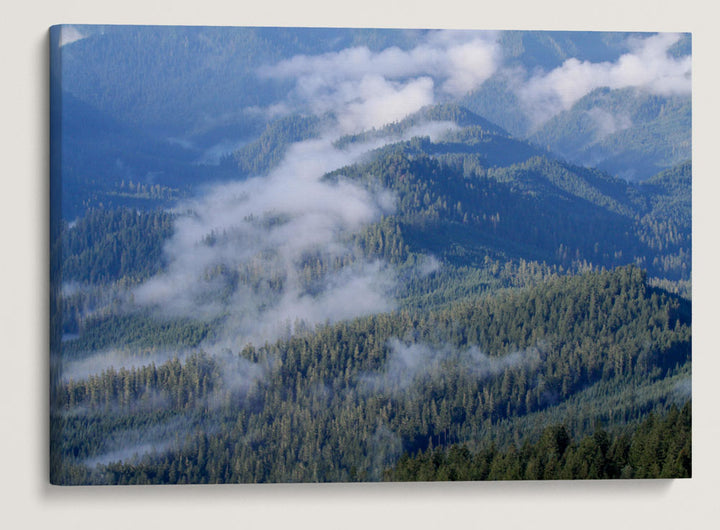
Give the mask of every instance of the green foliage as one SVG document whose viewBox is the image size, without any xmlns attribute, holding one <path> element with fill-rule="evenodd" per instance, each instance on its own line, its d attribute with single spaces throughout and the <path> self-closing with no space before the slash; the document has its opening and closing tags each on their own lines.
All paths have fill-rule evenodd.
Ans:
<svg viewBox="0 0 720 530">
<path fill-rule="evenodd" d="M 288 96 L 292 82 L 262 77 L 257 68 L 294 55 L 366 45 L 373 50 L 416 45 L 415 32 L 281 28 L 110 28 L 62 47 L 62 70 L 54 69 L 53 97 L 60 140 L 53 150 L 55 211 L 52 235 L 51 481 L 60 484 L 113 484 L 407 480 L 472 480 L 677 477 L 690 476 L 691 276 L 691 162 L 683 162 L 639 184 L 552 159 L 550 148 L 580 162 L 602 160 L 604 170 L 643 177 L 689 158 L 690 99 L 652 95 L 626 90 L 598 89 L 546 124 L 526 142 L 507 134 L 528 134 L 532 121 L 506 78 L 494 76 L 460 102 L 430 106 L 397 123 L 337 140 L 338 149 L 371 140 L 394 141 L 432 121 L 452 121 L 458 126 L 437 140 L 422 135 L 378 149 L 365 162 L 325 175 L 327 183 L 346 179 L 372 190 L 389 191 L 396 200 L 394 211 L 341 241 L 353 250 L 338 259 L 309 251 L 296 263 L 301 297 L 317 296 L 330 274 L 376 258 L 397 274 L 396 311 L 311 328 L 299 322 L 280 340 L 254 345 L 235 335 L 230 315 L 211 320 L 163 317 L 131 306 L 132 288 L 164 268 L 162 247 L 171 236 L 175 215 L 161 211 L 209 180 L 265 175 L 282 160 L 290 144 L 317 137 L 326 119 L 295 115 L 268 122 L 258 111 Z M 518 31 L 499 35 L 508 65 L 551 69 L 571 56 L 596 62 L 616 59 L 624 50 L 625 34 Z M 222 302 L 241 284 L 270 305 L 283 294 L 287 279 L 254 263 L 233 267 L 218 265 L 204 271 L 205 279 L 217 280 Z M 245 144 L 214 167 L 203 161 L 208 148 L 241 141 Z M 218 228 L 198 243 L 211 247 L 228 235 Z M 285 221 L 278 215 L 252 219 L 265 228 Z M 690 39 L 685 35 L 671 53 L 687 53 Z"/>
<path fill-rule="evenodd" d="M 63 348 L 64 355 L 69 357 L 101 350 L 114 346 L 133 346 L 137 347 L 160 346 L 178 346 L 193 347 L 199 345 L 203 340 L 211 338 L 215 327 L 213 323 L 184 319 L 166 320 L 153 318 L 145 312 L 118 315 L 114 313 L 93 315 L 81 320 L 80 336 L 64 343 Z"/>
<path fill-rule="evenodd" d="M 617 270 L 551 278 L 530 288 L 472 297 L 434 309 L 403 310 L 325 326 L 280 341 L 212 357 L 199 353 L 180 363 L 176 358 L 163 365 L 106 371 L 96 377 L 63 383 L 58 413 L 68 431 L 60 450 L 67 465 L 57 476 L 78 476 L 81 482 L 124 483 L 326 481 L 379 480 L 403 453 L 415 454 L 442 445 L 492 443 L 495 425 L 525 418 L 578 398 L 573 414 L 578 421 L 590 422 L 605 417 L 617 391 L 640 379 L 647 383 L 672 377 L 690 363 L 690 302 L 648 286 L 643 271 L 631 266 Z M 82 473 L 76 466 L 114 448 L 99 441 L 122 424 L 136 429 L 152 430 L 162 409 L 177 425 L 166 437 L 176 440 L 171 448 L 135 460 L 129 454 Z M 502 459 L 476 463 L 491 478 L 526 478 L 521 451 L 507 447 Z M 581 467 L 596 448 L 570 445 L 574 458 L 565 457 L 578 477 L 605 473 L 609 467 Z M 535 478 L 561 463 L 544 452 L 546 459 L 533 465 Z M 626 401 L 629 422 L 641 415 L 647 403 Z M 554 443 L 558 454 L 564 444 L 561 432 L 541 438 L 546 445 Z M 437 476 L 467 478 L 460 466 L 456 465 Z M 523 425 L 519 423 L 514 431 L 522 442 Z M 140 331 L 141 336 L 159 336 L 157 331 Z M 410 354 L 418 364 L 404 365 Z M 583 391 L 593 389 L 583 402 Z M 205 428 L 198 415 L 213 428 Z M 161 336 L 161 345 L 171 341 Z"/>
<path fill-rule="evenodd" d="M 113 406 L 133 413 L 158 400 L 166 402 L 165 410 L 191 409 L 199 405 L 222 386 L 221 365 L 203 353 L 195 352 L 181 362 L 177 356 L 157 367 L 154 363 L 134 369 L 110 369 L 76 382 L 71 379 L 63 387 L 64 395 L 61 400 L 66 408 L 71 409 L 76 406 L 104 409 Z"/>
<path fill-rule="evenodd" d="M 78 361 L 108 350 L 168 349 L 177 355 L 164 363 L 110 368 L 89 377 L 53 380 L 53 483 L 139 483 L 406 480 L 386 473 L 404 455 L 433 455 L 413 468 L 414 480 L 632 476 L 681 476 L 690 461 L 688 452 L 646 440 L 633 446 L 630 439 L 643 417 L 666 413 L 685 393 L 691 364 L 690 245 L 690 164 L 683 164 L 636 187 L 597 171 L 553 161 L 495 131 L 472 124 L 437 142 L 418 138 L 379 150 L 374 160 L 330 173 L 327 181 L 347 178 L 371 189 L 380 186 L 396 193 L 396 210 L 346 240 L 358 253 L 333 262 L 310 252 L 300 265 L 303 293 L 311 297 L 328 273 L 350 265 L 359 257 L 390 262 L 401 279 L 396 293 L 398 311 L 302 330 L 279 341 L 255 346 L 231 341 L 225 354 L 208 355 L 200 349 L 216 341 L 221 320 L 160 319 L 146 312 L 122 311 L 124 291 L 162 269 L 161 248 L 171 233 L 173 216 L 168 213 L 93 209 L 63 231 L 63 280 L 82 282 L 61 296 L 63 332 L 77 334 L 62 343 L 63 362 Z M 313 122 L 296 117 L 269 127 L 263 139 L 237 155 L 248 171 L 262 172 L 276 161 L 289 141 L 313 134 Z M 231 285 L 240 282 L 251 287 L 259 280 L 251 267 L 206 271 Z M 128 182 L 118 189 L 138 195 L 164 192 Z M 280 276 L 261 292 L 271 296 L 283 290 Z M 436 111 L 472 121 L 460 108 L 444 107 Z M 225 236 L 219 231 L 206 237 L 207 246 Z M 613 426 L 605 435 L 594 427 L 599 423 Z M 636 266 L 616 266 L 643 262 L 652 277 Z M 651 454 L 672 455 L 651 463 Z"/>
<path fill-rule="evenodd" d="M 650 94 L 631 88 L 616 90 L 600 87 L 580 100 L 569 110 L 555 116 L 529 137 L 532 142 L 543 146 L 579 164 L 591 164 L 605 171 L 635 180 L 647 179 L 659 171 L 677 164 L 691 156 L 691 100 L 682 96 L 662 96 Z"/>
<path fill-rule="evenodd" d="M 574 443 L 563 425 L 548 426 L 537 443 L 524 443 L 520 448 L 512 446 L 504 451 L 493 446 L 473 454 L 464 445 L 453 445 L 448 448 L 429 449 L 414 456 L 404 454 L 393 468 L 386 472 L 385 479 L 393 481 L 484 480 L 519 480 L 666 478 L 691 478 L 691 406 L 689 402 L 679 410 L 673 405 L 665 415 L 659 418 L 652 414 L 639 425 L 632 435 L 611 436 L 607 431 L 600 429 Z"/>
<path fill-rule="evenodd" d="M 690 210 L 689 195 L 690 179 L 665 178 L 684 190 L 682 194 L 671 193 L 659 183 L 637 187 L 598 171 L 565 164 L 542 157 L 531 157 L 523 162 L 504 167 L 487 168 L 477 154 L 455 153 L 434 158 L 426 153 L 447 144 L 419 140 L 384 148 L 372 162 L 335 171 L 325 177 L 330 180 L 349 178 L 370 187 L 380 185 L 397 193 L 397 212 L 378 227 L 366 231 L 363 238 L 378 230 L 393 233 L 394 250 L 379 254 L 396 263 L 404 248 L 416 254 L 430 253 L 455 266 L 480 266 L 486 258 L 534 261 L 575 271 L 593 267 L 612 267 L 632 263 L 646 267 L 651 275 L 674 280 L 689 280 L 690 262 Z M 685 165 L 673 171 L 686 173 L 691 170 Z M 363 241 L 363 247 L 380 248 Z"/>
<path fill-rule="evenodd" d="M 126 209 L 109 210 L 103 209 L 93 209 L 71 227 L 66 225 L 62 233 L 63 238 L 62 257 L 62 277 L 64 282 L 77 282 L 104 283 L 126 277 L 136 280 L 144 279 L 157 272 L 162 263 L 162 245 L 172 232 L 173 215 L 165 212 L 143 212 Z"/>
<path fill-rule="evenodd" d="M 255 176 L 262 174 L 279 163 L 285 154 L 287 148 L 291 143 L 309 139 L 318 135 L 320 122 L 318 118 L 294 115 L 270 122 L 258 139 L 240 149 L 225 159 L 224 165 L 235 165 L 242 175 Z"/>
</svg>

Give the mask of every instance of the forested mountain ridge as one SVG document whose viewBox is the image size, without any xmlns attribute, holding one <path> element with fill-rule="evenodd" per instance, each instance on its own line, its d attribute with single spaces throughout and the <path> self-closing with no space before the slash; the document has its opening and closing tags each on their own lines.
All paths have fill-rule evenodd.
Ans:
<svg viewBox="0 0 720 530">
<path fill-rule="evenodd" d="M 429 278 L 413 278 L 396 294 L 406 300 L 445 300 L 448 292 L 460 297 L 488 289 L 532 283 L 553 274 L 634 263 L 646 268 L 651 275 L 689 297 L 691 257 L 691 163 L 684 163 L 637 186 L 601 172 L 550 159 L 527 147 L 502 155 L 509 138 L 500 131 L 490 132 L 474 125 L 478 121 L 470 114 L 468 125 L 434 141 L 423 137 L 392 144 L 377 151 L 371 161 L 336 170 L 324 178 L 331 183 L 349 179 L 371 189 L 379 185 L 397 196 L 396 211 L 352 237 L 364 255 L 400 266 L 423 262 L 428 255 L 440 260 L 441 270 Z M 95 209 L 64 230 L 62 256 L 64 281 L 91 284 L 122 280 L 127 284 L 137 283 L 162 269 L 162 248 L 172 233 L 173 214 Z M 72 319 L 66 321 L 66 332 L 73 333 L 81 326 L 83 307 L 96 306 L 80 290 L 67 299 Z M 288 142 L 270 132 L 260 144 L 266 153 L 282 153 Z M 422 111 L 441 117 L 462 115 L 462 108 L 445 106 L 438 110 Z M 522 161 L 501 167 L 488 165 L 488 157 L 497 160 L 509 156 Z M 264 163 L 261 158 L 245 157 L 246 163 Z M 305 121 L 299 122 L 299 134 L 306 132 Z"/>
<path fill-rule="evenodd" d="M 609 267 L 625 263 L 636 263 L 646 268 L 655 276 L 677 280 L 689 280 L 690 250 L 691 164 L 684 163 L 637 186 L 601 172 L 554 160 L 549 154 L 509 136 L 503 130 L 461 107 L 446 104 L 427 108 L 401 122 L 367 134 L 341 138 L 341 145 L 367 141 L 367 135 L 394 138 L 429 118 L 441 122 L 455 121 L 456 126 L 433 140 L 422 136 L 388 145 L 376 152 L 370 162 L 334 171 L 327 179 L 349 178 L 370 187 L 380 185 L 398 194 L 397 212 L 384 221 L 379 230 L 402 231 L 401 239 L 388 233 L 380 237 L 395 241 L 396 252 L 387 245 L 384 257 L 397 261 L 397 252 L 409 244 L 416 253 L 430 252 L 444 258 L 454 256 L 454 265 L 481 265 L 486 256 L 537 261 L 572 269 L 584 264 Z M 272 122 L 259 139 L 224 160 L 225 169 L 235 164 L 241 176 L 265 172 L 278 162 L 291 142 L 314 137 L 319 121 L 296 116 Z M 148 198 L 163 197 L 166 188 L 121 182 L 112 197 L 121 204 L 135 205 L 142 185 Z M 376 243 L 363 242 L 368 248 Z"/>
<path fill-rule="evenodd" d="M 162 264 L 162 244 L 172 232 L 173 215 L 162 211 L 143 213 L 125 209 L 120 210 L 92 210 L 70 228 L 66 228 L 62 251 L 63 261 L 63 278 L 65 282 L 86 282 L 92 284 L 97 284 L 129 277 L 137 281 L 145 278 L 158 271 Z"/>
<path fill-rule="evenodd" d="M 540 156 L 528 157 L 525 161 L 502 167 L 484 166 L 483 149 L 492 152 L 496 144 L 491 139 L 485 147 L 470 149 L 465 153 L 447 153 L 447 143 L 417 139 L 387 148 L 372 162 L 335 171 L 328 178 L 350 178 L 369 183 L 377 180 L 398 194 L 397 212 L 386 222 L 396 221 L 411 249 L 417 252 L 429 252 L 458 265 L 480 265 L 486 256 L 540 261 L 570 269 L 589 264 L 610 267 L 625 263 L 636 263 L 647 268 L 656 276 L 688 281 L 690 266 L 690 164 L 683 164 L 658 179 L 673 182 L 674 192 L 669 194 L 664 184 L 636 186 L 598 171 L 570 165 Z M 667 214 L 671 209 L 681 222 L 659 223 L 658 211 Z M 672 178 L 676 173 L 686 178 Z"/>
<path fill-rule="evenodd" d="M 691 475 L 692 271 L 692 163 L 688 156 L 690 35 L 563 32 L 488 32 L 287 28 L 194 28 L 66 26 L 53 30 L 51 285 L 51 482 L 58 484 L 125 484 L 682 477 Z M 625 75 L 627 63 L 655 67 L 645 84 Z"/>
<path fill-rule="evenodd" d="M 254 141 L 277 116 L 273 108 L 294 94 L 292 84 L 283 78 L 269 78 L 260 74 L 263 66 L 313 54 L 339 54 L 346 50 L 365 50 L 380 57 L 387 50 L 409 53 L 426 50 L 417 41 L 437 39 L 440 31 L 318 28 L 234 28 L 74 26 L 78 39 L 62 45 L 59 64 L 51 73 L 53 90 L 62 91 L 67 121 L 62 127 L 66 168 L 63 177 L 73 192 L 65 192 L 65 219 L 70 220 L 99 203 L 121 206 L 114 195 L 121 179 L 183 191 L 200 181 L 226 179 L 234 174 L 207 168 Z M 523 84 L 564 70 L 569 59 L 606 68 L 633 51 L 631 43 L 653 38 L 651 34 L 612 33 L 508 31 L 494 34 L 495 71 L 476 90 L 441 102 L 461 105 L 494 123 L 492 127 L 510 132 L 516 140 L 529 139 L 543 150 L 557 151 L 576 164 L 596 166 L 624 178 L 643 179 L 690 157 L 691 106 L 689 95 L 648 94 L 637 89 L 599 87 L 539 125 L 533 121 L 533 106 L 523 99 Z M 239 164 L 242 173 L 266 170 L 281 151 L 265 152 L 256 145 L 251 157 L 270 157 L 266 160 Z M 690 56 L 690 35 L 684 34 L 666 51 L 666 59 L 681 59 Z M 147 207 L 168 206 L 165 195 L 162 200 L 137 200 L 132 206 Z M 289 107 L 285 112 L 308 115 L 307 109 Z M 458 32 L 453 38 L 472 32 Z"/>
<path fill-rule="evenodd" d="M 221 163 L 226 168 L 238 171 L 240 176 L 255 176 L 264 174 L 281 160 L 290 144 L 313 138 L 317 136 L 320 130 L 318 118 L 297 115 L 293 115 L 270 122 L 257 139 L 224 158 Z"/>
<path fill-rule="evenodd" d="M 624 39 L 617 34 L 558 32 L 505 32 L 500 38 L 505 61 L 516 68 L 516 72 L 499 72 L 477 89 L 461 98 L 460 104 L 500 125 L 517 137 L 527 139 L 566 158 L 576 164 L 593 166 L 626 179 L 640 181 L 681 162 L 691 156 L 691 98 L 689 92 L 678 94 L 668 91 L 648 91 L 644 87 L 616 86 L 608 78 L 613 65 L 618 64 L 631 53 L 628 43 L 647 34 L 635 34 Z M 592 63 L 605 70 L 599 75 L 607 85 L 599 84 L 570 104 L 566 103 L 539 119 L 526 100 L 518 72 L 530 71 L 543 72 L 539 77 L 546 80 L 556 73 L 560 81 L 566 72 L 580 66 L 588 68 Z M 681 34 L 666 51 L 666 57 L 672 60 L 681 60 L 691 55 L 691 34 Z M 593 72 L 589 69 L 582 74 L 590 84 Z M 551 102 L 540 98 L 539 107 Z M 565 92 L 572 93 L 574 89 L 566 85 Z"/>
<path fill-rule="evenodd" d="M 594 91 L 580 100 L 569 110 L 554 117 L 529 136 L 530 140 L 580 164 L 595 166 L 599 169 L 637 181 L 645 180 L 663 169 L 677 164 L 691 156 L 691 104 L 688 98 L 677 96 L 669 97 L 647 94 L 635 89 L 611 90 L 603 88 Z"/>
<path fill-rule="evenodd" d="M 92 208 L 108 208 L 129 207 L 147 210 L 170 207 L 180 199 L 190 195 L 194 186 L 211 175 L 206 167 L 194 163 L 202 154 L 200 150 L 165 139 L 158 138 L 142 130 L 122 123 L 54 85 L 55 96 L 62 104 L 62 113 L 55 109 L 57 122 L 60 126 L 55 137 L 58 148 L 58 163 L 62 162 L 62 173 L 58 175 L 58 182 L 62 184 L 59 194 L 63 219 L 69 222 L 80 217 Z M 221 172 L 215 169 L 212 173 L 216 179 L 222 178 Z"/>
</svg>

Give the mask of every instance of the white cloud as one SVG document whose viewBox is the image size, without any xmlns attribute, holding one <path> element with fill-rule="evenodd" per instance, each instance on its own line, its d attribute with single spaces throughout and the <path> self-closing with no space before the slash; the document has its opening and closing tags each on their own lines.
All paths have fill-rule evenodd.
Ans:
<svg viewBox="0 0 720 530">
<path fill-rule="evenodd" d="M 475 347 L 463 351 L 447 346 L 439 347 L 424 343 L 405 343 L 397 339 L 393 339 L 388 342 L 389 352 L 382 371 L 364 374 L 361 378 L 361 382 L 369 391 L 392 392 L 404 392 L 414 384 L 425 378 L 439 375 L 447 371 L 460 369 L 465 373 L 479 379 L 496 376 L 502 373 L 507 369 L 524 365 L 534 366 L 539 362 L 540 352 L 538 348 L 530 348 L 526 350 L 513 352 L 502 356 L 490 356 L 481 352 Z"/>
<path fill-rule="evenodd" d="M 641 39 L 637 38 L 630 40 L 631 52 L 623 55 L 615 62 L 594 63 L 573 58 L 566 60 L 563 65 L 547 73 L 536 74 L 520 85 L 516 86 L 516 90 L 527 110 L 533 118 L 536 124 L 540 124 L 559 112 L 571 108 L 574 103 L 597 87 L 608 87 L 614 89 L 634 87 L 658 94 L 666 95 L 691 93 L 691 56 L 675 58 L 668 55 L 669 48 L 679 40 L 680 35 L 664 33 Z"/>
<path fill-rule="evenodd" d="M 168 265 L 166 271 L 144 283 L 133 292 L 136 304 L 154 307 L 163 315 L 199 318 L 225 317 L 225 335 L 235 337 L 241 342 L 259 342 L 280 336 L 286 328 L 297 320 L 313 324 L 392 309 L 393 303 L 388 293 L 394 285 L 394 274 L 380 263 L 366 263 L 346 237 L 393 210 L 395 200 L 384 190 L 373 192 L 347 181 L 327 182 L 320 178 L 327 172 L 357 160 L 376 143 L 343 150 L 334 148 L 330 137 L 293 144 L 282 163 L 266 177 L 217 186 L 197 200 L 182 205 L 178 210 L 191 211 L 176 222 L 174 234 L 165 248 Z M 324 269 L 311 271 L 319 262 Z"/>
<path fill-rule="evenodd" d="M 104 351 L 96 352 L 84 358 L 76 360 L 63 360 L 61 373 L 63 381 L 79 381 L 112 369 L 118 372 L 122 369 L 130 370 L 153 364 L 162 364 L 173 359 L 183 360 L 191 353 L 187 350 L 177 351 L 148 349 L 136 351 L 116 349 L 112 349 Z"/>
<path fill-rule="evenodd" d="M 447 51 L 449 62 L 447 66 L 447 79 L 443 85 L 443 90 L 455 96 L 459 96 L 478 87 L 486 80 L 494 74 L 498 64 L 498 51 L 496 46 L 481 40 L 475 40 L 470 42 L 451 47 Z"/>
<path fill-rule="evenodd" d="M 273 112 L 308 107 L 317 114 L 340 111 L 342 118 L 340 125 L 345 133 L 349 133 L 395 121 L 434 102 L 437 94 L 459 96 L 478 87 L 496 71 L 500 63 L 499 47 L 496 42 L 497 34 L 493 32 L 430 32 L 426 40 L 409 50 L 392 47 L 374 53 L 365 47 L 357 47 L 315 56 L 301 55 L 258 70 L 262 77 L 295 79 L 294 104 L 273 107 Z"/>
<path fill-rule="evenodd" d="M 391 122 L 398 121 L 425 106 L 432 104 L 434 100 L 433 90 L 434 86 L 432 79 L 425 77 L 413 80 L 403 84 L 390 82 L 377 76 L 363 78 L 359 84 L 353 85 L 357 90 L 346 90 L 343 95 L 348 99 L 345 112 L 340 116 L 338 121 L 341 131 L 349 133 L 380 127 Z"/>
<path fill-rule="evenodd" d="M 62 25 L 60 32 L 60 36 L 59 45 L 60 47 L 82 39 L 87 36 L 79 31 L 76 27 L 67 25 Z"/>
<path fill-rule="evenodd" d="M 598 107 L 595 107 L 586 112 L 596 126 L 596 135 L 595 140 L 598 141 L 614 133 L 630 128 L 632 125 L 632 120 L 628 115 L 624 114 L 613 115 L 612 113 Z"/>
<path fill-rule="evenodd" d="M 395 47 L 387 48 L 379 52 L 372 52 L 366 47 L 357 47 L 315 56 L 300 55 L 260 70 L 262 76 L 282 78 L 295 78 L 307 93 L 315 93 L 322 88 L 328 88 L 337 81 L 357 80 L 369 75 L 380 76 L 389 79 L 399 79 L 430 75 L 448 78 L 458 76 L 469 76 L 483 80 L 493 73 L 499 62 L 499 50 L 496 42 L 497 34 L 493 32 L 442 32 L 431 32 L 425 41 L 408 51 Z"/>
</svg>

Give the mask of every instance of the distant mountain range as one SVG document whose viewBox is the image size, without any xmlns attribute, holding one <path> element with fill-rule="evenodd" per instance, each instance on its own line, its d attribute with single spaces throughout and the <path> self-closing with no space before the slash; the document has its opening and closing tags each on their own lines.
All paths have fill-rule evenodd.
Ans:
<svg viewBox="0 0 720 530">
<path fill-rule="evenodd" d="M 184 186 L 207 176 L 199 166 L 220 162 L 239 148 L 253 143 L 266 127 L 279 129 L 265 110 L 286 99 L 293 87 L 287 80 L 257 76 L 258 68 L 301 54 L 327 53 L 361 45 L 374 52 L 393 46 L 408 51 L 427 31 L 391 30 L 354 30 L 315 28 L 185 28 L 172 32 L 159 27 L 77 26 L 86 37 L 62 46 L 61 81 L 53 86 L 62 92 L 69 120 L 63 124 L 63 138 L 66 143 L 66 179 L 87 182 L 101 177 L 113 182 L 124 178 L 148 184 L 175 185 L 179 178 Z M 497 35 L 498 58 L 502 66 L 476 90 L 456 99 L 459 104 L 516 137 L 576 164 L 596 167 L 628 180 L 641 180 L 691 157 L 691 105 L 689 96 L 651 94 L 632 88 L 616 89 L 598 88 L 538 126 L 529 111 L 521 102 L 517 87 L 520 78 L 561 68 L 567 59 L 608 65 L 628 51 L 628 39 L 646 34 L 574 32 L 502 32 Z M 667 53 L 678 57 L 689 53 L 689 36 L 683 36 Z M 256 171 L 263 166 L 250 166 L 243 171 Z M 151 145 L 153 155 L 144 154 Z M 303 135 L 285 138 L 290 141 Z"/>
<path fill-rule="evenodd" d="M 676 96 L 668 97 L 647 94 L 634 89 L 612 90 L 604 88 L 594 91 L 580 100 L 570 109 L 554 117 L 529 136 L 529 140 L 581 165 L 592 166 L 630 180 L 644 180 L 658 172 L 691 157 L 691 103 L 689 98 Z"/>
</svg>

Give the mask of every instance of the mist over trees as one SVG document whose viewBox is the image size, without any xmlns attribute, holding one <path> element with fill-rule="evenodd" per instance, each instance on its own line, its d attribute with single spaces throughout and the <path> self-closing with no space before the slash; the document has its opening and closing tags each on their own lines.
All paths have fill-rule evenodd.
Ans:
<svg viewBox="0 0 720 530">
<path fill-rule="evenodd" d="M 64 26 L 52 30 L 53 186 L 51 277 L 51 481 L 56 484 L 104 484 L 642 478 L 691 476 L 692 259 L 689 36 L 669 34 Z"/>
</svg>

